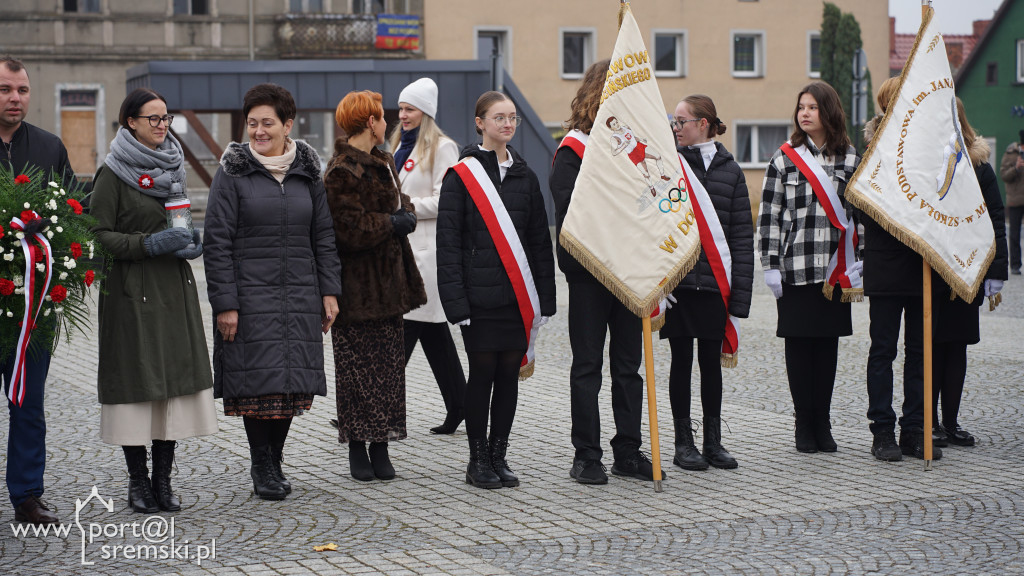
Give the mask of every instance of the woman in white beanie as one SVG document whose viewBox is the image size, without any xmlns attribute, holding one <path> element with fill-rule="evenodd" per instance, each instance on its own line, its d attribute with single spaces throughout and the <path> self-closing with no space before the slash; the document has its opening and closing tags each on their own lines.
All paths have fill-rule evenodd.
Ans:
<svg viewBox="0 0 1024 576">
<path fill-rule="evenodd" d="M 399 96 L 400 129 L 393 132 L 390 143 L 399 172 L 402 191 L 412 198 L 418 222 L 416 229 L 409 236 L 416 262 L 424 281 L 428 297 L 427 304 L 408 313 L 404 318 L 406 364 L 419 341 L 440 389 L 447 413 L 444 423 L 430 430 L 435 434 L 453 434 L 464 419 L 463 397 L 465 393 L 466 379 L 438 294 L 436 267 L 436 220 L 442 179 L 448 168 L 459 160 L 457 144 L 445 135 L 433 120 L 437 110 L 438 87 L 430 78 L 420 78 L 403 89 Z"/>
</svg>

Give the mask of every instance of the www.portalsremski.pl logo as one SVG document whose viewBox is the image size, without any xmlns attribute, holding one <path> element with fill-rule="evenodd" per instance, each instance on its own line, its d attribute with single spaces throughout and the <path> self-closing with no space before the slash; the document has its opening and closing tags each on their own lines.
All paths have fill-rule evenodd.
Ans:
<svg viewBox="0 0 1024 576">
<path fill-rule="evenodd" d="M 9 524 L 15 537 L 42 537 L 53 536 L 69 540 L 76 529 L 81 540 L 80 561 L 82 565 L 93 565 L 99 560 L 181 560 L 201 565 L 203 561 L 216 558 L 216 538 L 202 544 L 188 540 L 178 541 L 174 517 L 167 518 L 157 515 L 150 515 L 140 521 L 124 522 L 96 522 L 82 518 L 82 513 L 93 499 L 108 513 L 114 513 L 113 499 L 103 499 L 95 485 L 86 500 L 76 499 L 75 520 L 73 524 L 38 525 L 30 524 Z"/>
</svg>

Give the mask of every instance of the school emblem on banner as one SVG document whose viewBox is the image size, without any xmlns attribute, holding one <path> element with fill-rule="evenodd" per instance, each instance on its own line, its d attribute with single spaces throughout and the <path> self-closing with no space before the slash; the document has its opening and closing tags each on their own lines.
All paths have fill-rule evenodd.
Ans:
<svg viewBox="0 0 1024 576">
<path fill-rule="evenodd" d="M 603 94 L 559 240 L 563 246 L 634 313 L 644 317 L 658 308 L 659 302 L 695 264 L 700 252 L 699 236 L 690 197 L 677 156 L 674 135 L 666 118 L 665 109 L 654 75 L 651 61 L 635 19 L 626 2 Z"/>
<path fill-rule="evenodd" d="M 847 199 L 867 214 L 902 242 L 917 252 L 943 277 L 957 296 L 968 301 L 973 299 L 995 254 L 995 241 L 992 223 L 961 133 L 952 77 L 943 40 L 932 20 L 934 12 L 930 7 L 925 14 L 912 52 L 900 78 L 900 87 L 846 192 Z"/>
</svg>

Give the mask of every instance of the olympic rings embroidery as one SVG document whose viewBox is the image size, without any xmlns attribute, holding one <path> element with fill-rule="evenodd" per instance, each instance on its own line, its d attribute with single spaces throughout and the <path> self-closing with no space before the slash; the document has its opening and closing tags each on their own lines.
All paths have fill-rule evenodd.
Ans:
<svg viewBox="0 0 1024 576">
<path fill-rule="evenodd" d="M 675 187 L 669 190 L 667 198 L 662 198 L 658 204 L 659 210 L 663 213 L 677 213 L 681 211 L 683 202 L 688 200 L 688 192 L 683 188 L 679 187 Z M 675 197 L 672 196 L 674 192 Z"/>
</svg>

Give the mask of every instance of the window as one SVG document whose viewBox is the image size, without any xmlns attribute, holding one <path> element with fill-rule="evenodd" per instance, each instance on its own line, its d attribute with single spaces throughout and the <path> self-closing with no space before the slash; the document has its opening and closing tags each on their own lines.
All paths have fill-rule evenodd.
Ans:
<svg viewBox="0 0 1024 576">
<path fill-rule="evenodd" d="M 596 32 L 592 29 L 568 29 L 562 28 L 560 32 L 561 39 L 560 46 L 560 76 L 565 79 L 577 79 L 582 77 L 586 69 L 594 60 L 594 55 L 596 51 L 595 42 Z"/>
<path fill-rule="evenodd" d="M 174 0 L 174 14 L 185 15 L 205 15 L 209 14 L 208 0 Z"/>
<path fill-rule="evenodd" d="M 318 13 L 323 12 L 323 0 L 289 0 L 289 12 L 294 13 Z"/>
<path fill-rule="evenodd" d="M 1016 82 L 1024 82 L 1024 40 L 1017 40 L 1017 67 Z"/>
<path fill-rule="evenodd" d="M 759 31 L 752 32 L 740 31 L 733 31 L 732 36 L 731 49 L 732 73 L 733 77 L 764 77 L 764 33 Z"/>
<path fill-rule="evenodd" d="M 808 76 L 814 78 L 820 78 L 821 66 L 821 56 L 820 51 L 821 43 L 820 32 L 811 30 L 808 34 Z"/>
<path fill-rule="evenodd" d="M 682 77 L 686 75 L 686 31 L 680 30 L 652 29 L 653 39 L 650 45 L 654 48 L 653 52 L 654 70 L 656 77 Z"/>
<path fill-rule="evenodd" d="M 100 13 L 100 0 L 64 0 L 63 4 L 65 13 Z"/>
<path fill-rule="evenodd" d="M 322 161 L 331 157 L 333 150 L 335 118 L 333 112 L 312 111 L 314 112 L 298 112 L 293 127 L 293 136 L 303 140 L 316 150 Z"/>
<path fill-rule="evenodd" d="M 510 48 L 511 28 L 475 28 L 475 59 L 489 60 L 496 54 L 501 60 L 502 67 L 510 73 L 512 72 L 512 54 Z"/>
<path fill-rule="evenodd" d="M 988 62 L 986 68 L 986 86 L 996 86 L 998 83 L 998 68 L 997 63 L 993 62 Z"/>
<path fill-rule="evenodd" d="M 735 144 L 736 160 L 741 166 L 749 168 L 763 168 L 781 144 L 787 140 L 790 125 L 789 121 L 773 121 L 753 122 L 733 121 L 736 128 Z"/>
<path fill-rule="evenodd" d="M 386 13 L 385 0 L 352 0 L 352 12 L 355 14 L 375 14 Z"/>
</svg>

